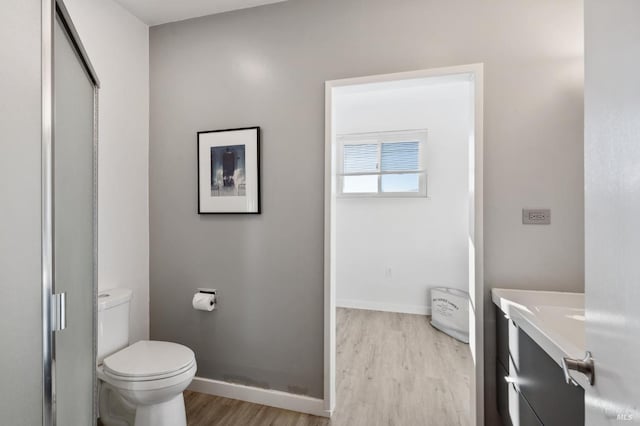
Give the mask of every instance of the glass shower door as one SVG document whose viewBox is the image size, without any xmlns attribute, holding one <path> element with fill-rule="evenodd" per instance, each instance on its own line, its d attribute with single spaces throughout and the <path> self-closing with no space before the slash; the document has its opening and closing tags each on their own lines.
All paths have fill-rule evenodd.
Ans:
<svg viewBox="0 0 640 426">
<path fill-rule="evenodd" d="M 94 406 L 95 386 L 95 335 L 96 241 L 96 205 L 94 123 L 94 100 L 96 85 L 72 26 L 62 10 L 57 6 L 53 27 L 53 68 L 54 118 L 52 152 L 53 192 L 53 292 L 65 295 L 63 329 L 54 332 L 52 348 L 53 422 L 58 425 L 95 425 Z"/>
</svg>

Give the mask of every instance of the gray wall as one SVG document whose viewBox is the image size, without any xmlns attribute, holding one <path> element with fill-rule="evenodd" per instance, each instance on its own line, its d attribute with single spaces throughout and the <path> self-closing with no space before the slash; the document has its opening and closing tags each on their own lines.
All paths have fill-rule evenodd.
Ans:
<svg viewBox="0 0 640 426">
<path fill-rule="evenodd" d="M 0 90 L 0 242 L 0 339 L 1 343 L 0 358 L 0 425 L 32 426 L 42 423 L 42 349 L 40 234 L 41 207 L 40 200 L 41 159 L 40 155 L 41 131 L 41 60 L 41 13 L 39 0 L 6 0 L 2 6 L 4 12 L 0 18 Z"/>
<path fill-rule="evenodd" d="M 583 208 L 582 123 L 583 45 L 582 2 L 578 0 L 506 0 L 486 2 L 471 0 L 436 1 L 428 0 L 298 0 L 154 27 L 150 30 L 151 108 L 150 149 L 150 247 L 151 338 L 182 342 L 196 349 L 200 375 L 321 396 L 323 371 L 323 251 L 324 81 L 333 79 L 478 62 L 485 62 L 485 267 L 487 287 L 583 290 Z M 263 214 L 259 216 L 200 216 L 196 214 L 196 131 L 201 130 L 256 125 L 263 126 L 262 175 Z M 189 302 L 195 287 L 210 286 L 220 289 L 220 309 L 210 315 L 192 311 Z M 553 225 L 533 227 L 521 225 L 521 207 L 551 207 Z M 493 407 L 493 311 L 487 310 L 487 372 L 488 404 Z"/>
</svg>

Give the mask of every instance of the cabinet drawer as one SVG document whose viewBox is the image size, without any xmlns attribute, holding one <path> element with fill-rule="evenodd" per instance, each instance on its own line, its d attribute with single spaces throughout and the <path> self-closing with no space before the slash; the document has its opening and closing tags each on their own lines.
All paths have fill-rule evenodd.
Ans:
<svg viewBox="0 0 640 426">
<path fill-rule="evenodd" d="M 519 426 L 543 426 L 543 424 L 528 403 L 521 394 L 519 394 L 518 403 L 518 413 L 520 421 Z M 518 423 L 515 424 L 518 425 Z"/>
<path fill-rule="evenodd" d="M 509 365 L 509 332 L 510 320 L 506 318 L 504 312 L 496 306 L 495 312 L 496 318 L 496 329 L 497 351 L 496 356 L 498 361 L 504 369 L 508 371 Z"/>
<path fill-rule="evenodd" d="M 518 358 L 517 362 L 519 390 L 533 408 L 544 425 L 584 426 L 584 390 L 580 387 L 566 383 L 561 367 L 538 345 L 524 332 L 520 329 L 518 333 Z"/>
<path fill-rule="evenodd" d="M 497 386 L 498 410 L 504 426 L 541 426 L 543 425 L 529 404 L 517 390 L 513 384 L 507 382 L 504 378 L 509 376 L 499 363 L 496 366 L 497 378 L 496 376 Z"/>
<path fill-rule="evenodd" d="M 510 426 L 513 424 L 509 419 L 509 392 L 512 387 L 505 379 L 508 375 L 502 365 L 498 361 L 496 364 L 496 391 L 498 410 L 504 426 Z"/>
<path fill-rule="evenodd" d="M 514 416 L 528 418 L 527 407 L 543 425 L 584 426 L 584 390 L 580 387 L 566 384 L 561 367 L 531 338 L 511 320 L 506 318 L 504 313 L 496 306 L 496 387 L 499 411 L 505 425 L 524 424 L 522 418 L 518 419 L 519 423 L 510 418 Z M 507 383 L 504 378 L 509 376 L 516 386 Z"/>
</svg>

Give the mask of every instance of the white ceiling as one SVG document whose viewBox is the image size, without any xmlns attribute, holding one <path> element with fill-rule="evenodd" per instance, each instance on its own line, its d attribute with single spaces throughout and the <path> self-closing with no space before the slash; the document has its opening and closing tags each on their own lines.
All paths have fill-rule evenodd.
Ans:
<svg viewBox="0 0 640 426">
<path fill-rule="evenodd" d="M 115 0 L 126 9 L 150 26 L 177 21 L 240 9 L 248 8 L 266 4 L 281 2 L 286 0 Z"/>
</svg>

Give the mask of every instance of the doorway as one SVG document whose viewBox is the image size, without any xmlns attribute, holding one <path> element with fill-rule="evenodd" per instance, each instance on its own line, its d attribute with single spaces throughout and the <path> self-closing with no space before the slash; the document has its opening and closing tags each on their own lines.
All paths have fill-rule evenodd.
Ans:
<svg viewBox="0 0 640 426">
<path fill-rule="evenodd" d="M 325 409 L 330 415 L 335 410 L 337 398 L 336 362 L 337 290 L 337 207 L 347 191 L 355 198 L 365 192 L 366 198 L 391 196 L 397 199 L 404 198 L 403 188 L 410 190 L 412 196 L 430 197 L 430 172 L 421 167 L 411 166 L 416 170 L 396 171 L 387 168 L 387 173 L 381 173 L 380 165 L 384 162 L 384 151 L 390 152 L 399 149 L 410 152 L 412 148 L 421 153 L 421 144 L 428 144 L 429 130 L 419 126 L 409 126 L 379 129 L 375 132 L 352 129 L 346 131 L 337 116 L 337 103 L 346 94 L 378 90 L 391 86 L 409 88 L 419 85 L 458 82 L 466 82 L 469 109 L 466 154 L 466 187 L 468 195 L 465 208 L 466 222 L 463 246 L 466 250 L 465 290 L 469 292 L 469 345 L 473 370 L 469 386 L 470 414 L 471 424 L 482 424 L 484 418 L 483 401 L 484 371 L 482 322 L 484 301 L 482 235 L 482 144 L 483 66 L 478 64 L 330 81 L 326 82 L 325 173 L 325 334 L 324 397 Z M 344 170 L 350 163 L 347 156 L 360 165 L 365 164 L 370 156 L 371 164 L 375 163 L 379 173 L 363 173 L 357 170 Z M 423 314 L 428 313 L 425 293 L 420 304 L 407 307 L 405 312 Z M 382 293 L 380 300 L 368 306 L 352 306 L 356 308 L 383 310 L 388 301 Z M 384 275 L 388 278 L 395 273 L 391 266 L 384 266 Z M 396 142 L 415 140 L 414 147 Z M 416 300 L 415 294 L 406 294 L 406 300 Z M 345 306 L 344 296 L 339 303 Z"/>
</svg>

